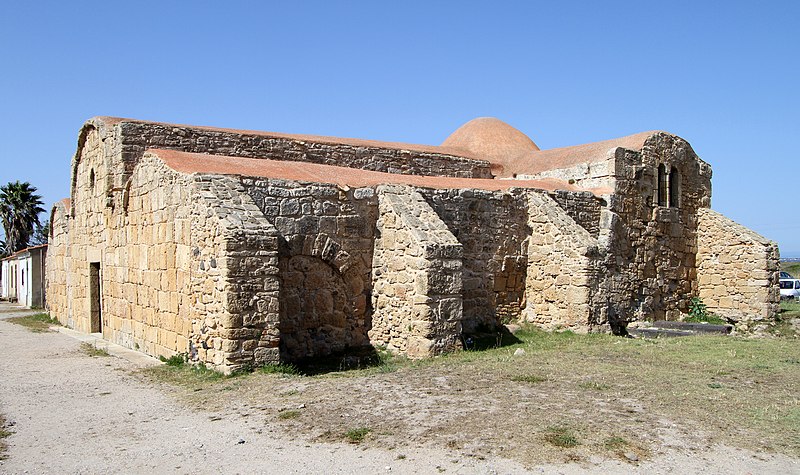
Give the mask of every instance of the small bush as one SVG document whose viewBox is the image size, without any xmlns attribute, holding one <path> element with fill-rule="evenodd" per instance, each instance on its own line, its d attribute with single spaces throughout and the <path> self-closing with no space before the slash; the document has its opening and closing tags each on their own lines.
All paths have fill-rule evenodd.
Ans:
<svg viewBox="0 0 800 475">
<path fill-rule="evenodd" d="M 351 443 L 358 443 L 362 442 L 365 438 L 372 430 L 369 428 L 363 427 L 348 430 L 345 434 L 345 438 Z"/>
<path fill-rule="evenodd" d="M 727 322 L 721 318 L 708 312 L 706 307 L 701 298 L 697 297 L 690 298 L 689 307 L 689 316 L 683 320 L 686 322 L 695 323 L 726 324 Z"/>
<path fill-rule="evenodd" d="M 549 443 L 557 447 L 568 448 L 572 448 L 580 445 L 580 443 L 575 435 L 569 428 L 562 426 L 550 426 L 545 431 L 544 439 Z"/>
<path fill-rule="evenodd" d="M 177 353 L 167 358 L 163 356 L 159 356 L 159 360 L 163 362 L 168 366 L 175 367 L 180 367 L 185 365 L 188 361 L 188 353 Z"/>
</svg>

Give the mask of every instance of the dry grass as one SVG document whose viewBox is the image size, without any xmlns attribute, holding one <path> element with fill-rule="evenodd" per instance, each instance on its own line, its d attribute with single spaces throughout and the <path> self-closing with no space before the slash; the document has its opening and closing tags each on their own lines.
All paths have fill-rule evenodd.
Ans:
<svg viewBox="0 0 800 475">
<path fill-rule="evenodd" d="M 7 452 L 7 445 L 4 440 L 13 433 L 6 428 L 6 421 L 4 416 L 0 413 L 0 460 L 5 460 L 7 457 L 6 450 Z"/>
<path fill-rule="evenodd" d="M 53 319 L 46 313 L 37 313 L 37 314 L 19 317 L 8 318 L 6 321 L 26 327 L 32 332 L 38 333 L 50 331 L 49 328 L 54 325 L 61 325 L 57 320 Z"/>
<path fill-rule="evenodd" d="M 87 355 L 91 357 L 108 357 L 111 355 L 104 349 L 98 348 L 91 344 L 87 343 L 81 343 L 80 347 L 80 351 Z"/>
<path fill-rule="evenodd" d="M 242 403 L 264 414 L 264 424 L 290 425 L 286 427 L 313 440 L 341 440 L 344 420 L 352 427 L 369 427 L 372 431 L 362 444 L 387 447 L 434 444 L 474 456 L 499 455 L 530 463 L 564 460 L 583 460 L 596 453 L 616 457 L 624 451 L 644 457 L 668 443 L 697 451 L 718 442 L 734 446 L 800 455 L 800 347 L 793 338 L 688 337 L 679 339 L 637 340 L 604 335 L 579 335 L 528 330 L 517 334 L 522 343 L 484 351 L 470 351 L 423 361 L 396 360 L 385 362 L 393 371 L 381 371 L 380 367 L 307 376 L 255 373 L 236 378 L 236 387 L 229 389 L 231 379 L 198 381 L 173 387 L 178 396 L 200 407 L 221 409 Z M 567 428 L 579 445 L 542 443 L 553 428 Z M 275 416 L 283 407 L 306 404 L 306 408 L 289 422 Z M 525 355 L 513 356 L 515 349 L 524 347 Z M 146 374 L 161 374 L 159 368 Z"/>
</svg>

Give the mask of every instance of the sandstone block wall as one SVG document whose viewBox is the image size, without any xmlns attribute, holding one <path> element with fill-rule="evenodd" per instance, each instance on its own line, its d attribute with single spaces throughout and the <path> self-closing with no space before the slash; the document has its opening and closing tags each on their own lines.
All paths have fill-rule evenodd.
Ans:
<svg viewBox="0 0 800 475">
<path fill-rule="evenodd" d="M 462 292 L 462 246 L 422 196 L 410 187 L 380 186 L 378 190 L 380 216 L 378 220 L 373 261 L 374 288 L 372 297 L 374 310 L 370 338 L 373 343 L 404 353 L 410 357 L 426 357 L 461 348 Z"/>
<path fill-rule="evenodd" d="M 264 218 L 274 226 L 280 237 L 279 248 L 281 356 L 286 361 L 307 357 L 322 356 L 351 347 L 369 345 L 371 278 L 373 244 L 378 211 L 374 188 L 343 189 L 334 185 L 302 183 L 271 179 L 241 178 L 242 184 L 263 214 Z"/>
<path fill-rule="evenodd" d="M 45 281 L 46 285 L 47 305 L 52 318 L 57 318 L 62 325 L 73 327 L 74 325 L 71 319 L 70 302 L 68 291 L 70 276 L 67 266 L 70 248 L 68 231 L 69 227 L 69 207 L 63 201 L 55 204 L 50 217 L 50 234 L 48 240 L 48 251 L 46 259 L 46 276 Z"/>
<path fill-rule="evenodd" d="M 109 206 L 114 206 L 119 197 L 114 191 L 122 188 L 147 148 L 161 148 L 208 154 L 318 163 L 360 169 L 402 174 L 461 177 L 466 178 L 492 178 L 488 162 L 433 151 L 413 150 L 383 146 L 365 141 L 354 141 L 347 143 L 327 142 L 320 138 L 294 138 L 273 134 L 175 125 L 101 118 L 95 118 L 86 123 L 80 133 L 77 153 L 72 166 L 72 183 L 76 182 L 78 163 L 90 136 L 97 135 L 101 137 L 105 166 L 112 173 L 104 178 L 103 189 L 108 199 Z"/>
<path fill-rule="evenodd" d="M 463 328 L 466 333 L 493 331 L 501 324 L 516 321 L 525 305 L 524 285 L 527 262 L 527 247 L 525 243 L 530 233 L 527 221 L 527 205 L 524 191 L 519 189 L 504 191 L 492 191 L 473 189 L 436 190 L 426 189 L 420 191 L 430 203 L 432 207 L 463 247 Z"/>
<path fill-rule="evenodd" d="M 524 312 L 525 320 L 546 328 L 567 328 L 578 331 L 587 331 L 596 318 L 596 310 L 593 302 L 600 277 L 600 258 L 597 241 L 589 231 L 578 225 L 572 217 L 550 196 L 543 193 L 531 192 L 527 195 L 529 213 L 528 222 L 531 232 L 527 250 L 527 273 L 525 287 L 527 305 Z"/>
<path fill-rule="evenodd" d="M 710 209 L 700 209 L 698 215 L 697 294 L 707 306 L 708 311 L 738 322 L 740 327 L 746 328 L 773 318 L 778 311 L 780 296 L 777 284 L 779 277 L 779 252 L 776 244 Z"/>
<path fill-rule="evenodd" d="M 190 339 L 190 351 L 194 359 L 212 364 L 216 368 L 226 372 L 250 364 L 260 365 L 280 362 L 279 300 L 280 284 L 278 254 L 279 242 L 278 231 L 265 218 L 240 181 L 230 176 L 193 176 L 197 199 L 192 210 L 192 288 L 187 294 L 194 298 L 192 316 L 193 327 Z"/>
</svg>

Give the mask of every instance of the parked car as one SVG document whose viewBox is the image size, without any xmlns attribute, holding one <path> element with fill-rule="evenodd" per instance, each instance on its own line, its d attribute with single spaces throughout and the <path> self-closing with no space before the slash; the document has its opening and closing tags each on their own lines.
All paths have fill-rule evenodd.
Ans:
<svg viewBox="0 0 800 475">
<path fill-rule="evenodd" d="M 783 271 L 781 271 L 780 274 L 780 279 L 794 279 L 794 276 L 793 276 L 787 272 Z"/>
<path fill-rule="evenodd" d="M 780 294 L 782 299 L 800 299 L 800 279 L 785 279 L 781 278 L 779 282 L 780 288 Z"/>
</svg>

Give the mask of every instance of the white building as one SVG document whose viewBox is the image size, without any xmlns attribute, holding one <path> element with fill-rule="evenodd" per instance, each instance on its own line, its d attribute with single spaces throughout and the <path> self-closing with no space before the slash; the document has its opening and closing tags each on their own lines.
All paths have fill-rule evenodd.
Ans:
<svg viewBox="0 0 800 475">
<path fill-rule="evenodd" d="M 45 266 L 47 245 L 44 244 L 23 249 L 0 261 L 0 297 L 6 300 L 17 302 L 28 307 L 45 307 Z"/>
</svg>

